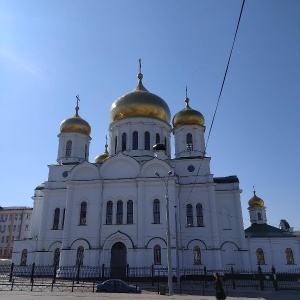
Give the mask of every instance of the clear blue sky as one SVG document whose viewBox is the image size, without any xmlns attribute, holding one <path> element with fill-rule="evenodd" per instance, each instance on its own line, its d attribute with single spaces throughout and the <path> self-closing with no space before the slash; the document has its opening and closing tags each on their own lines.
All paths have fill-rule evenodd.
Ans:
<svg viewBox="0 0 300 300">
<path fill-rule="evenodd" d="M 192 1 L 130 0 L 109 1 L 91 0 L 54 0 L 50 1 L 28 0 L 1 0 L 0 5 L 0 104 L 1 140 L 0 206 L 22 205 L 33 206 L 31 197 L 36 186 L 47 179 L 48 165 L 56 162 L 59 127 L 62 120 L 74 114 L 76 95 L 80 95 L 80 115 L 90 123 L 92 128 L 92 141 L 90 151 L 90 161 L 104 150 L 105 137 L 108 133 L 110 107 L 113 101 L 136 86 L 138 69 L 138 59 L 142 58 L 143 82 L 147 89 L 163 98 L 170 106 L 172 116 L 184 107 L 185 89 L 187 84 L 191 107 L 200 111 L 204 115 L 208 133 L 223 77 L 241 6 L 242 0 L 196 0 Z M 240 182 L 241 196 L 245 228 L 249 225 L 247 204 L 253 193 L 253 185 L 267 207 L 268 224 L 276 226 L 283 217 L 295 228 L 299 228 L 300 196 L 299 172 L 300 166 L 300 117 L 299 87 L 300 83 L 300 0 L 246 0 L 243 14 L 226 82 L 207 150 L 207 154 L 212 157 L 211 171 L 216 176 L 238 175 Z"/>
</svg>

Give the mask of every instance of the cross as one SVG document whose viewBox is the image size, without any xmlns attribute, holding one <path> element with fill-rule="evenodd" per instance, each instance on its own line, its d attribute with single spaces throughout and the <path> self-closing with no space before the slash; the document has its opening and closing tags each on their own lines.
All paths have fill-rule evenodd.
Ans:
<svg viewBox="0 0 300 300">
<path fill-rule="evenodd" d="M 80 100 L 79 95 L 76 96 L 77 101 L 77 105 L 78 107 L 78 103 Z"/>
</svg>

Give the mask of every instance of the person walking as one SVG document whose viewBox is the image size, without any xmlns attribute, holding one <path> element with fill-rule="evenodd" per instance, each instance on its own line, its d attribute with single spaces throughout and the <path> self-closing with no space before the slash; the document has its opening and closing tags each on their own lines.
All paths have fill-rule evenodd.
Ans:
<svg viewBox="0 0 300 300">
<path fill-rule="evenodd" d="M 216 299 L 218 300 L 222 300 L 226 299 L 226 295 L 224 290 L 222 280 L 219 274 L 218 273 L 214 273 L 214 276 L 216 280 L 215 279 L 215 283 Z"/>
</svg>

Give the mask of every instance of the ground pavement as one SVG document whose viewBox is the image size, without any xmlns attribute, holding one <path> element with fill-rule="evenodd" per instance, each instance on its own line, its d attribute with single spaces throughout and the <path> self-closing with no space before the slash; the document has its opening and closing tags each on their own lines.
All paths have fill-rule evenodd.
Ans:
<svg viewBox="0 0 300 300">
<path fill-rule="evenodd" d="M 100 300 L 104 299 L 109 300 L 129 300 L 133 299 L 146 300 L 153 300 L 157 299 L 166 300 L 215 300 L 214 296 L 185 295 L 175 295 L 171 296 L 167 295 L 162 295 L 152 292 L 144 292 L 140 294 L 95 293 L 89 292 L 56 292 L 44 291 L 40 292 L 20 291 L 0 291 L 0 300 L 36 300 L 34 299 L 44 300 Z M 254 291 L 252 292 L 239 290 L 230 296 L 227 297 L 227 300 L 276 300 L 300 300 L 300 290 L 296 291 Z"/>
</svg>

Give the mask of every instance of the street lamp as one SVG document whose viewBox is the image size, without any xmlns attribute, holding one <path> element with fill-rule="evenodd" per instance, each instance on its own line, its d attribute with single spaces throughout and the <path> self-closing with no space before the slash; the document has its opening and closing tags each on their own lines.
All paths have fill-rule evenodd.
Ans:
<svg viewBox="0 0 300 300">
<path fill-rule="evenodd" d="M 168 171 L 168 176 L 164 178 L 160 176 L 161 175 L 157 172 L 153 173 L 157 176 L 162 179 L 165 184 L 166 188 L 166 192 L 165 196 L 166 200 L 166 213 L 167 233 L 167 258 L 168 276 L 168 281 L 169 295 L 173 295 L 173 290 L 172 273 L 172 269 L 171 250 L 171 236 L 170 229 L 169 210 L 169 202 L 168 187 L 168 183 L 169 179 L 172 174 L 172 171 Z"/>
</svg>

